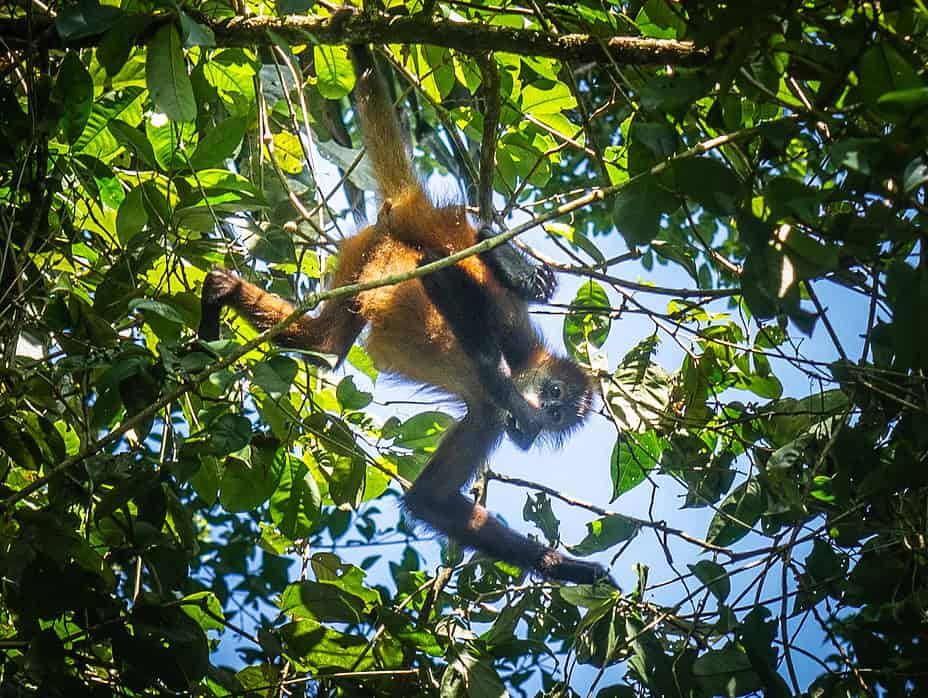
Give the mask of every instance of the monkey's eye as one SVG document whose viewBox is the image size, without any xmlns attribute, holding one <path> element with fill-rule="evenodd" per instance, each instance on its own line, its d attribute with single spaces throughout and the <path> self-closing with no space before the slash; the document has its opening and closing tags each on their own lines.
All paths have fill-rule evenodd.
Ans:
<svg viewBox="0 0 928 698">
<path fill-rule="evenodd" d="M 558 424 L 562 421 L 563 413 L 560 407 L 552 407 L 548 412 L 550 418 L 553 424 Z"/>
<path fill-rule="evenodd" d="M 549 393 L 553 399 L 560 399 L 562 395 L 562 390 L 561 386 L 557 383 L 552 383 L 549 387 Z"/>
</svg>

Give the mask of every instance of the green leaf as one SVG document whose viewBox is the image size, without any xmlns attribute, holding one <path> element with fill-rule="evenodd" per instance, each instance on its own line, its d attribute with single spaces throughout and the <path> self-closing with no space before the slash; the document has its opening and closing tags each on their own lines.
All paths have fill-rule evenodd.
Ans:
<svg viewBox="0 0 928 698">
<path fill-rule="evenodd" d="M 527 496 L 523 511 L 523 516 L 526 521 L 535 523 L 540 528 L 551 545 L 555 545 L 559 540 L 559 522 L 553 511 L 550 498 L 545 493 L 539 493 Z"/>
<path fill-rule="evenodd" d="M 293 540 L 304 538 L 309 535 L 314 524 L 319 518 L 321 502 L 321 495 L 316 482 L 306 465 L 298 459 L 286 454 L 281 454 L 283 466 L 278 486 L 271 497 L 270 510 L 271 518 L 282 534 Z"/>
<path fill-rule="evenodd" d="M 340 575 L 331 579 L 322 577 L 316 582 L 309 581 L 290 585 L 283 593 L 280 603 L 281 611 L 290 615 L 296 619 L 310 619 L 322 622 L 361 623 L 381 600 L 378 591 L 363 586 L 364 572 L 360 569 L 350 565 L 339 565 Z"/>
<path fill-rule="evenodd" d="M 526 133 L 509 131 L 500 139 L 497 150 L 497 165 L 501 179 L 509 186 L 514 187 L 521 181 L 526 179 L 531 183 L 539 185 L 548 181 L 551 175 L 550 167 L 548 159 L 545 155 L 546 144 L 543 139 L 537 141 L 529 137 Z"/>
<path fill-rule="evenodd" d="M 147 313 L 153 313 L 171 322 L 178 324 L 185 324 L 185 320 L 179 312 L 169 304 L 159 301 L 148 299 L 134 299 L 128 303 L 129 312 L 140 310 Z"/>
<path fill-rule="evenodd" d="M 706 541 L 718 546 L 727 547 L 738 541 L 750 532 L 751 528 L 759 519 L 765 508 L 764 501 L 760 487 L 756 480 L 749 480 L 736 488 L 722 503 L 709 525 Z"/>
<path fill-rule="evenodd" d="M 446 430 L 454 424 L 454 419 L 445 413 L 432 411 L 417 414 L 399 425 L 391 435 L 395 446 L 410 449 L 424 449 L 435 448 L 443 436 Z"/>
<path fill-rule="evenodd" d="M 233 117 L 223 120 L 208 130 L 198 143 L 196 149 L 190 159 L 190 166 L 194 171 L 212 168 L 221 167 L 227 159 L 231 158 L 241 143 L 245 133 L 246 121 L 242 118 Z"/>
<path fill-rule="evenodd" d="M 75 143 L 83 131 L 92 111 L 94 86 L 92 78 L 76 52 L 68 52 L 63 60 L 55 82 L 54 97 L 63 109 L 60 123 L 60 127 L 66 141 Z"/>
<path fill-rule="evenodd" d="M 121 244 L 125 245 L 147 225 L 148 217 L 144 201 L 144 189 L 143 185 L 137 185 L 127 194 L 120 205 L 117 213 L 116 224 L 117 235 Z"/>
<path fill-rule="evenodd" d="M 122 14 L 122 9 L 112 5 L 101 5 L 95 0 L 81 0 L 75 4 L 69 4 L 61 8 L 55 19 L 55 29 L 59 37 L 66 43 L 98 35 L 108 30 Z"/>
<path fill-rule="evenodd" d="M 878 104 L 882 106 L 891 106 L 896 107 L 910 111 L 918 110 L 928 106 L 928 87 L 913 88 L 888 92 L 879 97 Z"/>
<path fill-rule="evenodd" d="M 629 128 L 629 139 L 631 143 L 636 143 L 644 147 L 658 158 L 663 159 L 676 153 L 678 138 L 676 131 L 666 120 L 650 121 L 643 121 L 641 117 L 636 115 Z"/>
<path fill-rule="evenodd" d="M 654 121 L 644 121 L 645 114 L 641 112 L 631 119 L 628 131 L 628 173 L 634 176 L 651 169 L 659 162 L 664 160 L 675 153 L 678 145 L 678 137 L 675 129 L 662 117 Z"/>
<path fill-rule="evenodd" d="M 7 418 L 0 420 L 0 447 L 15 464 L 24 469 L 34 471 L 38 469 L 43 460 L 41 453 L 34 441 L 28 434 L 24 432 L 12 418 Z"/>
<path fill-rule="evenodd" d="M 569 87 L 560 81 L 540 86 L 533 83 L 525 86 L 521 94 L 521 107 L 523 112 L 531 116 L 558 132 L 572 139 L 578 136 L 580 129 L 571 123 L 564 114 L 576 108 L 576 100 Z"/>
<path fill-rule="evenodd" d="M 177 547 L 162 545 L 148 547 L 143 554 L 143 560 L 147 568 L 156 575 L 162 588 L 179 591 L 187 584 L 189 571 L 185 552 Z"/>
<path fill-rule="evenodd" d="M 275 157 L 282 171 L 288 174 L 293 175 L 299 174 L 303 170 L 304 164 L 304 151 L 300 138 L 296 135 L 286 131 L 273 134 L 274 151 Z"/>
<path fill-rule="evenodd" d="M 602 263 L 606 261 L 606 257 L 592 240 L 572 226 L 558 222 L 552 222 L 544 225 L 545 232 L 551 235 L 557 235 L 565 238 L 573 245 L 581 250 L 598 263 Z"/>
<path fill-rule="evenodd" d="M 576 108 L 576 100 L 567 85 L 559 82 L 542 87 L 534 85 L 526 85 L 521 94 L 521 104 L 523 111 L 537 115 L 558 113 Z"/>
<path fill-rule="evenodd" d="M 779 624 L 768 607 L 755 605 L 735 630 L 735 639 L 747 655 L 754 670 L 765 688 L 765 694 L 771 698 L 786 698 L 793 695 L 780 673 L 781 664 L 774 639 L 777 637 Z"/>
<path fill-rule="evenodd" d="M 745 194 L 745 188 L 741 181 L 729 167 L 720 160 L 709 156 L 686 158 L 674 162 L 672 169 L 676 190 L 681 194 L 696 201 L 710 212 L 721 215 L 730 215 L 738 209 Z"/>
<path fill-rule="evenodd" d="M 747 655 L 732 644 L 720 650 L 709 650 L 696 659 L 692 666 L 692 672 L 702 690 L 709 695 L 734 697 L 748 694 L 763 688 L 763 684 L 755 671 Z"/>
<path fill-rule="evenodd" d="M 197 46 L 211 48 L 216 46 L 215 36 L 211 28 L 198 22 L 193 19 L 185 12 L 179 12 L 184 41 L 184 48 L 190 48 Z"/>
<path fill-rule="evenodd" d="M 119 143 L 140 160 L 143 165 L 152 168 L 156 167 L 157 163 L 152 145 L 146 136 L 140 129 L 133 127 L 118 119 L 114 119 L 107 125 L 110 131 Z M 144 182 L 136 185 L 135 189 L 140 190 L 145 186 L 154 185 L 150 182 Z"/>
<path fill-rule="evenodd" d="M 611 515 L 593 521 L 587 524 L 588 531 L 586 537 L 578 544 L 566 547 L 574 554 L 582 557 L 606 550 L 619 543 L 630 539 L 636 535 L 639 529 L 639 523 L 633 519 L 619 515 Z"/>
<path fill-rule="evenodd" d="M 928 182 L 928 160 L 924 157 L 918 157 L 910 162 L 906 167 L 903 176 L 903 189 L 905 193 L 912 194 L 914 191 Z"/>
<path fill-rule="evenodd" d="M 278 487 L 284 467 L 284 457 L 276 457 L 274 453 L 261 453 L 266 450 L 252 446 L 250 463 L 235 457 L 229 457 L 225 460 L 220 485 L 220 503 L 228 512 L 243 512 L 252 511 L 268 500 Z"/>
<path fill-rule="evenodd" d="M 256 364 L 253 369 L 252 380 L 260 386 L 274 399 L 278 399 L 287 394 L 299 370 L 299 366 L 296 361 L 288 357 L 280 355 L 273 355 Z"/>
<path fill-rule="evenodd" d="M 648 473 L 657 466 L 660 456 L 667 444 L 665 440 L 659 438 L 653 429 L 639 434 L 629 433 L 618 438 L 613 448 L 610 467 L 613 485 L 612 502 L 622 494 L 630 491 L 646 479 Z"/>
<path fill-rule="evenodd" d="M 771 207 L 771 218 L 775 220 L 794 216 L 805 222 L 811 222 L 816 220 L 821 216 L 820 191 L 794 178 L 783 176 L 772 178 L 768 181 L 764 190 L 765 202 Z"/>
<path fill-rule="evenodd" d="M 356 344 L 349 351 L 347 358 L 347 362 L 373 382 L 377 379 L 378 373 L 370 357 L 362 347 Z"/>
<path fill-rule="evenodd" d="M 333 467 L 329 475 L 329 493 L 336 505 L 349 505 L 355 508 L 360 504 L 365 485 L 366 467 L 364 459 L 356 454 L 349 456 L 339 456 L 334 459 Z"/>
<path fill-rule="evenodd" d="M 315 0 L 277 0 L 276 4 L 279 16 L 290 15 L 305 15 L 313 6 Z"/>
<path fill-rule="evenodd" d="M 224 414 L 210 424 L 207 431 L 210 444 L 214 454 L 220 456 L 235 452 L 247 446 L 252 437 L 252 427 L 250 422 L 245 418 L 239 415 L 229 414 Z"/>
<path fill-rule="evenodd" d="M 656 238 L 660 232 L 660 222 L 663 215 L 673 213 L 679 206 L 678 200 L 659 185 L 656 178 L 648 174 L 638 179 L 631 181 L 620 190 L 614 199 L 613 216 L 614 223 L 630 247 L 647 244 Z"/>
<path fill-rule="evenodd" d="M 572 302 L 563 326 L 564 342 L 573 356 L 582 361 L 588 361 L 589 352 L 587 345 L 597 349 L 605 343 L 611 326 L 611 307 L 607 294 L 600 284 L 594 281 L 589 281 L 580 286 Z"/>
<path fill-rule="evenodd" d="M 641 433 L 660 426 L 674 415 L 671 402 L 673 394 L 673 382 L 670 375 L 651 358 L 657 347 L 656 337 L 651 336 L 642 341 L 627 354 L 617 367 L 605 389 L 604 399 L 619 431 Z M 646 457 L 643 463 L 647 463 L 650 458 Z"/>
<path fill-rule="evenodd" d="M 456 83 L 451 53 L 447 48 L 425 44 L 420 47 L 422 57 L 430 69 L 428 74 L 422 79 L 422 85 L 428 94 L 433 95 L 440 101 L 448 97 Z"/>
<path fill-rule="evenodd" d="M 647 17 L 654 25 L 670 30 L 669 34 L 661 36 L 661 38 L 679 38 L 685 36 L 687 32 L 687 24 L 681 16 L 679 12 L 672 8 L 667 0 L 647 0 L 644 5 L 642 11 L 646 12 Z M 639 24 L 643 24 L 640 17 L 635 19 Z M 646 36 L 655 36 L 650 33 Z"/>
<path fill-rule="evenodd" d="M 314 45 L 313 50 L 317 81 L 317 87 L 321 96 L 327 99 L 336 100 L 346 96 L 353 89 L 355 82 L 354 70 L 349 57 L 347 47 L 340 45 Z"/>
<path fill-rule="evenodd" d="M 677 112 L 688 106 L 712 87 L 714 81 L 709 75 L 697 73 L 676 73 L 672 75 L 659 75 L 650 79 L 641 86 L 639 91 L 642 108 L 648 111 L 654 111 Z"/>
<path fill-rule="evenodd" d="M 721 603 L 727 598 L 731 590 L 730 580 L 724 567 L 718 563 L 706 560 L 702 560 L 695 564 L 687 565 L 693 573 L 709 590 L 717 599 Z"/>
<path fill-rule="evenodd" d="M 175 123 L 155 115 L 151 115 L 145 121 L 145 134 L 152 147 L 158 164 L 163 171 L 171 172 L 185 168 L 187 164 L 186 151 L 196 139 L 196 126 L 194 122 Z M 197 196 L 201 195 L 196 191 Z"/>
<path fill-rule="evenodd" d="M 848 562 L 847 557 L 839 553 L 826 541 L 816 538 L 813 543 L 813 548 L 804 561 L 804 571 L 800 578 L 799 592 L 796 598 L 796 610 L 805 610 L 813 607 L 828 595 L 837 600 L 841 598 L 847 582 Z"/>
<path fill-rule="evenodd" d="M 104 68 L 108 76 L 112 77 L 118 74 L 126 64 L 131 53 L 134 49 L 139 35 L 148 27 L 152 20 L 152 15 L 143 14 L 124 14 L 117 18 L 100 42 L 96 51 L 97 59 Z"/>
<path fill-rule="evenodd" d="M 212 591 L 200 591 L 188 595 L 181 599 L 181 609 L 196 622 L 200 625 L 204 632 L 208 630 L 222 631 L 225 627 L 222 621 L 226 618 L 219 600 Z"/>
<path fill-rule="evenodd" d="M 339 383 L 336 389 L 336 396 L 343 409 L 353 411 L 361 410 L 368 406 L 372 401 L 373 397 L 371 393 L 362 391 L 357 388 L 351 376 L 345 376 Z"/>
<path fill-rule="evenodd" d="M 465 686 L 467 695 L 482 698 L 506 698 L 509 694 L 490 661 L 483 661 L 467 650 L 456 650 L 451 653 L 448 664 L 441 678 L 440 687 L 442 696 L 458 696 Z"/>
<path fill-rule="evenodd" d="M 847 410 L 849 404 L 848 395 L 838 388 L 815 393 L 800 399 L 785 398 L 771 402 L 760 412 L 774 446 L 778 447 L 810 433 L 815 426 L 829 417 L 836 416 Z"/>
<path fill-rule="evenodd" d="M 285 645 L 285 652 L 299 670 L 306 671 L 325 669 L 332 669 L 355 672 L 376 669 L 379 665 L 379 653 L 368 652 L 369 644 L 367 638 L 360 634 L 354 635 L 344 634 L 329 628 L 312 619 L 287 624 L 280 628 L 280 636 Z"/>
<path fill-rule="evenodd" d="M 282 670 L 270 664 L 261 664 L 248 666 L 235 673 L 235 680 L 245 693 L 268 698 L 268 687 L 278 685 L 280 681 L 280 674 Z"/>
<path fill-rule="evenodd" d="M 114 97 L 97 99 L 87 123 L 79 139 L 72 146 L 74 151 L 97 156 L 104 160 L 117 149 L 118 145 L 108 127 L 117 120 L 127 120 L 134 123 L 141 119 L 141 98 L 144 93 L 143 88 L 130 86 Z"/>
<path fill-rule="evenodd" d="M 182 122 L 193 121 L 197 115 L 197 108 L 178 33 L 174 26 L 169 24 L 162 27 L 147 45 L 146 82 L 155 107 L 173 121 Z"/>
<path fill-rule="evenodd" d="M 858 87 L 865 101 L 871 108 L 880 107 L 880 98 L 889 93 L 923 89 L 924 86 L 916 71 L 907 59 L 888 43 L 881 42 L 865 51 L 861 58 L 858 66 L 860 81 Z"/>
<path fill-rule="evenodd" d="M 846 168 L 870 175 L 874 168 L 874 164 L 878 162 L 881 156 L 881 140 L 876 138 L 845 138 L 832 144 L 829 153 L 832 165 L 838 168 Z"/>
</svg>

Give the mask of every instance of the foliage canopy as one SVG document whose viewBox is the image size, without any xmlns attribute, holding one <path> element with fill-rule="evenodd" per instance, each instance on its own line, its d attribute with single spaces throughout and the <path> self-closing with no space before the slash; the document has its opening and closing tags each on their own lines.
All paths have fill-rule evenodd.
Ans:
<svg viewBox="0 0 928 698">
<path fill-rule="evenodd" d="M 928 429 L 928 253 L 924 228 L 928 219 L 928 10 L 924 2 L 669 2 L 390 0 L 360 12 L 313 0 L 7 4 L 0 15 L 1 358 L 0 362 L 0 684 L 6 695 L 496 695 L 706 696 L 913 696 L 928 693 Z M 665 511 L 638 518 L 529 482 L 522 525 L 559 542 L 558 496 L 587 516 L 588 534 L 569 548 L 631 570 L 624 546 L 649 535 L 667 573 L 659 578 L 642 564 L 626 593 L 553 585 L 447 545 L 439 571 L 416 553 L 415 534 L 396 513 L 395 495 L 421 468 L 452 418 L 433 407 L 402 421 L 373 401 L 377 376 L 361 346 L 351 350 L 349 375 L 317 372 L 230 318 L 236 338 L 203 346 L 193 342 L 201 280 L 212 265 L 229 266 L 282 294 L 314 305 L 336 241 L 353 230 L 368 182 L 348 97 L 354 81 L 345 42 L 378 42 L 424 176 L 452 174 L 472 205 L 495 196 L 500 226 L 543 227 L 560 272 L 583 281 L 562 320 L 565 345 L 601 380 L 603 416 L 615 425 L 613 456 L 591 466 L 610 471 L 613 501 L 677 486 L 684 507 L 711 511 L 704 532 L 664 524 Z M 649 323 L 621 360 L 604 354 L 631 316 Z M 371 556 L 344 559 L 352 545 L 370 546 Z M 480 488 L 510 478 L 490 472 Z M 496 167 L 481 178 L 481 155 Z"/>
</svg>

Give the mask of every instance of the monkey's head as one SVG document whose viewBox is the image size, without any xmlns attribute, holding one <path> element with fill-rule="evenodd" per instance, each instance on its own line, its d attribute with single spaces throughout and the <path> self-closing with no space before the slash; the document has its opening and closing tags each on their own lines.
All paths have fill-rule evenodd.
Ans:
<svg viewBox="0 0 928 698">
<path fill-rule="evenodd" d="M 525 399 L 537 412 L 533 426 L 522 424 L 510 413 L 506 418 L 506 433 L 521 450 L 528 450 L 539 436 L 558 448 L 567 436 L 585 420 L 592 404 L 592 381 L 584 370 L 571 360 L 550 354 L 512 378 Z"/>
</svg>

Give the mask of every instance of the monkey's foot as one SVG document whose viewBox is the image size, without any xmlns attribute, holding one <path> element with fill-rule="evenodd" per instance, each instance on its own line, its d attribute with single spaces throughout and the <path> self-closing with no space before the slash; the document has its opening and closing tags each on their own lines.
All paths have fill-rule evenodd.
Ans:
<svg viewBox="0 0 928 698">
<path fill-rule="evenodd" d="M 557 286 L 557 279 L 554 270 L 550 267 L 546 265 L 539 265 L 534 267 L 534 272 L 532 277 L 531 288 L 532 296 L 529 300 L 540 302 L 545 302 L 551 299 Z"/>
<path fill-rule="evenodd" d="M 492 269 L 500 282 L 521 298 L 529 302 L 545 302 L 551 299 L 558 283 L 554 271 L 545 264 L 535 264 L 511 243 L 506 243 L 484 253 L 480 256 Z M 484 240 L 493 237 L 494 233 L 487 225 L 478 229 L 478 240 Z"/>
</svg>

